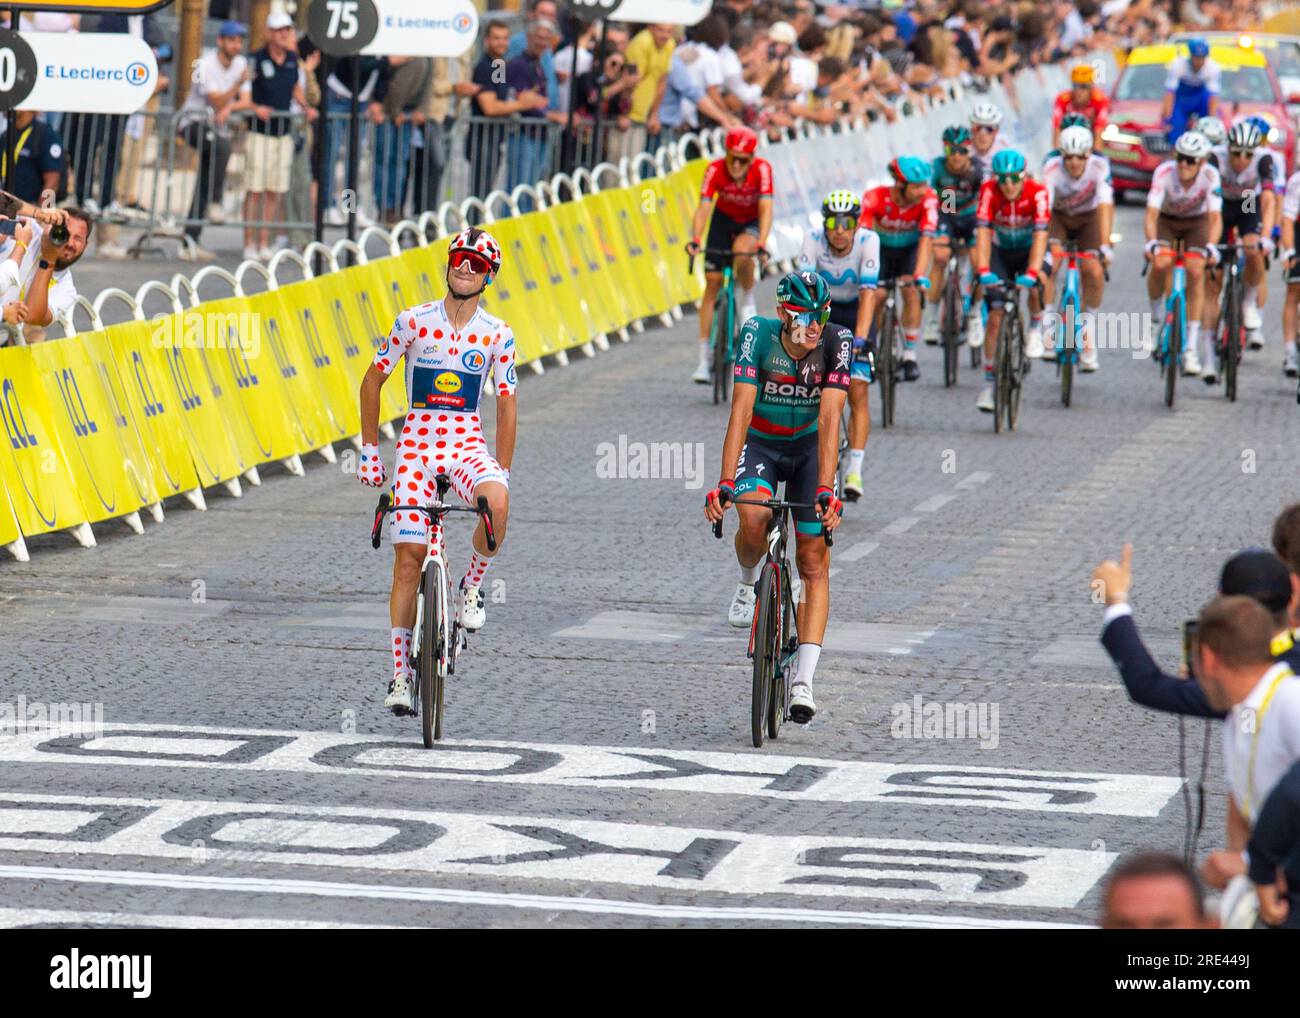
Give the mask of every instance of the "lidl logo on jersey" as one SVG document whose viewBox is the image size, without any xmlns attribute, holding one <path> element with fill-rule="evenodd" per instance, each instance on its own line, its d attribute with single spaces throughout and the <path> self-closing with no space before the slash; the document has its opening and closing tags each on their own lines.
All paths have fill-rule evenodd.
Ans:
<svg viewBox="0 0 1300 1018">
<path fill-rule="evenodd" d="M 411 393 L 411 407 L 419 409 L 445 409 L 457 411 L 473 411 L 477 409 L 482 380 L 480 375 L 451 370 L 427 368 L 417 366 L 412 374 Z"/>
<path fill-rule="evenodd" d="M 482 371 L 485 363 L 485 356 L 481 351 L 474 349 L 470 349 L 463 354 L 461 360 L 462 364 L 468 371 L 477 373 Z"/>
</svg>

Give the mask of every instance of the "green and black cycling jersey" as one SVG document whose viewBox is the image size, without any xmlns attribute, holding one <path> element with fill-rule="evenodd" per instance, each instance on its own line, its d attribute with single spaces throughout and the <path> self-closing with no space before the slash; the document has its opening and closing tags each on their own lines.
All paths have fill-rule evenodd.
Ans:
<svg viewBox="0 0 1300 1018">
<path fill-rule="evenodd" d="M 938 156 L 932 161 L 933 187 L 939 198 L 939 212 L 941 220 L 949 218 L 973 219 L 976 213 L 979 189 L 983 180 L 983 168 L 972 159 L 967 170 L 961 175 L 948 170 L 946 156 Z"/>
<path fill-rule="evenodd" d="M 749 430 L 749 435 L 777 441 L 794 441 L 816 434 L 822 388 L 827 387 L 849 390 L 853 339 L 851 330 L 829 322 L 824 326 L 819 346 L 798 360 L 789 355 L 781 342 L 781 322 L 777 319 L 757 316 L 746 320 L 742 328 L 739 356 L 734 369 L 734 383 L 757 386 L 758 391 Z"/>
</svg>

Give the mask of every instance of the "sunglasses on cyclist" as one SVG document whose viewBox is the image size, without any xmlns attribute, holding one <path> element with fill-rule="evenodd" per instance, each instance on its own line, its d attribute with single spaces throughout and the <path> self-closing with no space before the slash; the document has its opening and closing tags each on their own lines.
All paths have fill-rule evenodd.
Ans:
<svg viewBox="0 0 1300 1018">
<path fill-rule="evenodd" d="M 1000 183 L 1020 183 L 1025 179 L 1026 175 L 1023 171 L 1018 173 L 997 175 L 997 181 Z"/>
<path fill-rule="evenodd" d="M 968 155 L 970 152 L 970 147 L 967 145 L 945 145 L 946 154 L 951 155 Z"/>
<path fill-rule="evenodd" d="M 830 309 L 826 308 L 819 311 L 805 309 L 789 304 L 783 304 L 785 310 L 790 313 L 794 324 L 804 327 L 809 327 L 815 324 L 824 325 L 829 318 Z"/>
<path fill-rule="evenodd" d="M 825 219 L 825 226 L 828 231 L 836 229 L 850 229 L 855 227 L 857 223 L 857 219 L 850 215 L 838 215 L 836 216 L 830 216 Z"/>
<path fill-rule="evenodd" d="M 1087 161 L 1089 157 L 1087 154 L 1070 154 L 1066 155 L 1063 155 L 1063 161 Z"/>
<path fill-rule="evenodd" d="M 726 159 L 731 162 L 740 165 L 747 165 L 753 161 L 754 156 L 749 154 L 742 154 L 727 152 Z"/>
<path fill-rule="evenodd" d="M 449 267 L 454 270 L 458 270 L 467 264 L 471 272 L 478 274 L 485 274 L 491 271 L 491 263 L 483 256 L 475 252 L 462 250 L 451 253 L 449 260 Z"/>
<path fill-rule="evenodd" d="M 1200 161 L 1198 158 L 1179 154 L 1177 158 L 1178 163 L 1183 165 L 1192 166 L 1197 165 Z"/>
<path fill-rule="evenodd" d="M 997 128 L 991 125 L 973 125 L 973 129 L 979 132 L 992 133 L 996 132 Z"/>
<path fill-rule="evenodd" d="M 1244 148 L 1231 148 L 1228 153 L 1233 157 L 1248 158 L 1253 154 L 1253 150 Z"/>
</svg>

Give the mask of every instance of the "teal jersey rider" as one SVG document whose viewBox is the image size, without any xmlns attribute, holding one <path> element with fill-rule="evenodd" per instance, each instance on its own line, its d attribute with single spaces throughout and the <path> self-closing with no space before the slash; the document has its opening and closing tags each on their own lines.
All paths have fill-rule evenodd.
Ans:
<svg viewBox="0 0 1300 1018">
<path fill-rule="evenodd" d="M 734 383 L 758 386 L 758 392 L 748 433 L 749 437 L 778 442 L 792 442 L 816 435 L 822 387 L 849 388 L 853 336 L 847 328 L 829 322 L 825 325 L 819 346 L 796 362 L 787 352 L 781 341 L 781 323 L 778 319 L 756 316 L 746 320 L 742 328 L 740 352 L 734 371 Z"/>
</svg>

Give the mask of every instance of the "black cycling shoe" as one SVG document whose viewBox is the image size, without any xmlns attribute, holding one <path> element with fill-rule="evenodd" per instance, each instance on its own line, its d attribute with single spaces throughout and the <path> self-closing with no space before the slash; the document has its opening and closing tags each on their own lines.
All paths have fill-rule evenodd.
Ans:
<svg viewBox="0 0 1300 1018">
<path fill-rule="evenodd" d="M 902 361 L 903 373 L 903 381 L 912 382 L 918 380 L 920 376 L 919 364 L 915 361 L 907 360 Z"/>
</svg>

